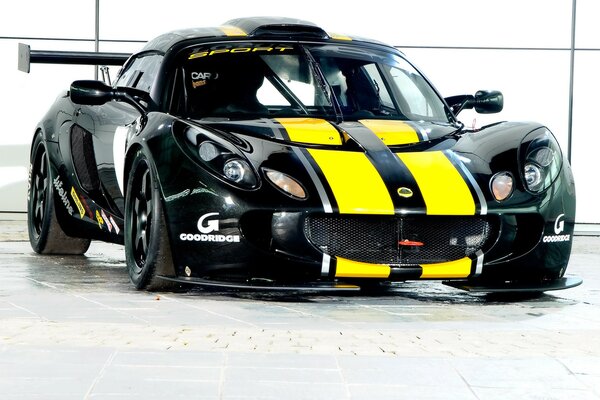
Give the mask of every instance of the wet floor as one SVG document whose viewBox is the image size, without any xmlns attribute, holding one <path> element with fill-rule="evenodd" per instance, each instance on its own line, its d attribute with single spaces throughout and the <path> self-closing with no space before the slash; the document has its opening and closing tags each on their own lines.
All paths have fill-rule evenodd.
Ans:
<svg viewBox="0 0 600 400">
<path fill-rule="evenodd" d="M 125 270 L 123 248 L 94 241 L 85 257 L 40 256 L 33 253 L 24 238 L 23 223 L 0 221 L 0 387 L 1 399 L 157 399 L 161 398 L 231 399 L 600 399 L 600 237 L 576 236 L 568 274 L 584 277 L 583 285 L 569 290 L 550 292 L 537 297 L 502 297 L 464 292 L 435 282 L 405 283 L 383 293 L 301 293 L 195 289 L 180 293 L 150 293 L 133 290 Z"/>
</svg>

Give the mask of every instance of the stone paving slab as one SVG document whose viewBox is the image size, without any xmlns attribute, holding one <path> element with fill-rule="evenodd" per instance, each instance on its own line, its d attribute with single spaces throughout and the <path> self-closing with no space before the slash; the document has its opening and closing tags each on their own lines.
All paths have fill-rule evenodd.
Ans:
<svg viewBox="0 0 600 400">
<path fill-rule="evenodd" d="M 600 399 L 600 237 L 576 235 L 569 273 L 583 276 L 584 284 L 576 288 L 548 293 L 535 298 L 474 295 L 433 282 L 411 282 L 379 295 L 278 293 L 194 289 L 185 293 L 150 293 L 133 290 L 125 270 L 122 246 L 94 242 L 85 257 L 44 257 L 33 254 L 28 242 L 12 239 L 24 236 L 23 222 L 0 223 L 0 234 L 10 234 L 14 238 L 0 243 L 0 398 L 7 399 L 462 399 Z"/>
</svg>

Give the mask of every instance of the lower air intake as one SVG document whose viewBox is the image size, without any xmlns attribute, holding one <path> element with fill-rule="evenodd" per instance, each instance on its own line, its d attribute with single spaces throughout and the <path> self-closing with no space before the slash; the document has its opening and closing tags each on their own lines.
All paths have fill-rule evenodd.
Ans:
<svg viewBox="0 0 600 400">
<path fill-rule="evenodd" d="M 306 218 L 304 225 L 304 232 L 309 241 L 326 254 L 361 262 L 396 265 L 410 265 L 435 263 L 453 261 L 472 255 L 485 246 L 490 239 L 493 231 L 491 224 L 486 218 L 474 216 L 465 217 L 411 216 L 402 217 L 388 216 L 343 216 L 311 215 Z"/>
</svg>

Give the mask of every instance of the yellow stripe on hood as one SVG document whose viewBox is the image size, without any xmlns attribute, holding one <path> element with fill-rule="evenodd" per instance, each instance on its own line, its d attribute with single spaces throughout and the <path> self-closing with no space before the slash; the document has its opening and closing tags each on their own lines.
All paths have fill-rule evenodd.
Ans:
<svg viewBox="0 0 600 400">
<path fill-rule="evenodd" d="M 382 178 L 365 153 L 360 152 L 318 149 L 307 149 L 308 152 L 319 167 L 332 191 L 340 213 L 345 214 L 379 214 L 394 215 L 394 206 L 388 190 Z M 291 141 L 300 143 L 338 145 L 342 144 L 341 135 L 333 125 L 323 119 L 309 118 L 278 118 L 277 120 L 285 129 Z"/>
<path fill-rule="evenodd" d="M 440 151 L 432 151 L 430 152 L 398 153 L 397 155 L 414 176 L 425 201 L 427 214 L 432 215 L 475 215 L 476 206 L 470 190 L 467 184 L 456 168 L 444 153 Z"/>
<path fill-rule="evenodd" d="M 365 119 L 358 121 L 365 126 L 378 136 L 386 145 L 399 145 L 419 142 L 420 138 L 414 128 L 402 121 L 392 120 L 374 120 Z"/>
<path fill-rule="evenodd" d="M 291 141 L 302 143 L 315 144 L 341 145 L 342 142 L 340 134 L 335 127 L 325 120 L 314 118 L 277 118 L 276 121 L 280 123 L 285 129 Z"/>
<path fill-rule="evenodd" d="M 309 149 L 308 151 L 322 171 L 333 193 L 341 214 L 381 214 L 394 215 L 394 207 L 388 190 L 379 173 L 364 153 L 315 149 Z"/>
</svg>

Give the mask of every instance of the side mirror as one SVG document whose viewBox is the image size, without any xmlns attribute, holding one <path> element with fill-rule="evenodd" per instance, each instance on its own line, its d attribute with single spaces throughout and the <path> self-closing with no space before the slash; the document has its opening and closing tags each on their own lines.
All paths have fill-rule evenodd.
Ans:
<svg viewBox="0 0 600 400">
<path fill-rule="evenodd" d="M 462 95 L 445 98 L 446 102 L 450 107 L 453 113 L 457 116 L 463 109 L 472 109 L 474 108 L 477 113 L 486 114 L 497 113 L 503 110 L 503 94 L 499 91 L 485 91 L 481 90 L 472 95 Z"/>
<path fill-rule="evenodd" d="M 80 80 L 72 82 L 69 93 L 71 101 L 76 104 L 87 105 L 102 105 L 114 99 L 115 99 L 113 88 L 105 84 L 104 82 L 95 80 Z"/>
<path fill-rule="evenodd" d="M 483 91 L 481 90 L 475 93 L 473 106 L 477 113 L 486 114 L 497 113 L 503 110 L 503 94 L 499 91 Z"/>
<path fill-rule="evenodd" d="M 114 88 L 101 81 L 93 80 L 79 80 L 73 82 L 70 88 L 69 95 L 72 102 L 76 104 L 87 105 L 102 105 L 114 100 L 117 101 L 122 101 L 129 104 L 135 108 L 143 115 L 147 114 L 147 109 L 149 102 L 149 95 L 142 91 L 133 88 L 123 87 Z"/>
</svg>

